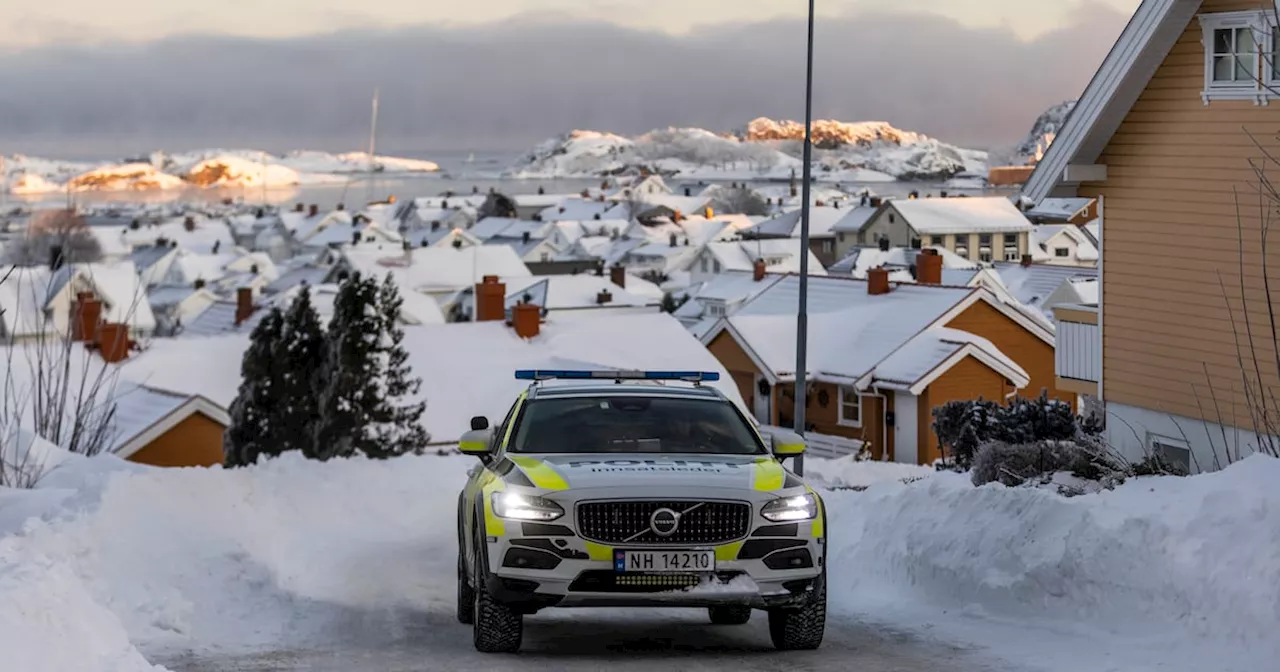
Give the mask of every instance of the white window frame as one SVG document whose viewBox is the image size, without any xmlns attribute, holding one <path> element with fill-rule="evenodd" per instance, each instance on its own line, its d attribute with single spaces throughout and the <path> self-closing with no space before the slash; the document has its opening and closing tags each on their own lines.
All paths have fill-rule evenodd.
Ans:
<svg viewBox="0 0 1280 672">
<path fill-rule="evenodd" d="M 1202 92 L 1203 103 L 1207 105 L 1216 100 L 1251 100 L 1257 105 L 1268 105 L 1270 100 L 1280 98 L 1280 71 L 1274 62 L 1275 46 L 1275 13 L 1270 10 L 1247 10 L 1244 11 L 1202 14 L 1198 17 L 1202 28 L 1202 45 L 1204 53 L 1204 88 Z M 1250 28 L 1254 31 L 1255 45 L 1258 49 L 1255 75 L 1260 79 L 1250 82 L 1218 82 L 1214 80 L 1214 48 L 1216 31 L 1234 28 Z"/>
<path fill-rule="evenodd" d="M 862 413 L 863 407 L 862 400 L 863 396 L 854 387 L 838 386 L 838 425 L 847 427 L 862 428 Z M 857 400 L 857 417 L 852 419 L 846 418 L 845 411 L 846 406 L 845 397 L 846 393 L 851 393 Z"/>
<path fill-rule="evenodd" d="M 1054 254 L 1055 258 L 1063 259 L 1071 257 L 1070 248 L 1068 247 L 1054 247 Z"/>
</svg>

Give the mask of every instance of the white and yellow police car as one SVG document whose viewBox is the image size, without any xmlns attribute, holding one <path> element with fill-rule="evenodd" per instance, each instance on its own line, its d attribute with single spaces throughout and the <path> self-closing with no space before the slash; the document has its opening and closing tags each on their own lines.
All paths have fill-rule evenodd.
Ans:
<svg viewBox="0 0 1280 672">
<path fill-rule="evenodd" d="M 826 518 L 821 497 L 781 462 L 804 452 L 804 441 L 791 431 L 773 430 L 768 443 L 735 404 L 706 382 L 718 380 L 716 372 L 516 371 L 516 378 L 531 381 L 496 428 L 485 417 L 474 417 L 459 447 L 480 459 L 458 500 L 457 620 L 472 625 L 475 648 L 484 652 L 514 652 L 521 646 L 524 616 L 548 607 L 629 606 L 706 607 L 712 624 L 746 624 L 755 609 L 766 611 L 773 645 L 782 650 L 815 649 L 824 638 L 826 603 Z"/>
</svg>

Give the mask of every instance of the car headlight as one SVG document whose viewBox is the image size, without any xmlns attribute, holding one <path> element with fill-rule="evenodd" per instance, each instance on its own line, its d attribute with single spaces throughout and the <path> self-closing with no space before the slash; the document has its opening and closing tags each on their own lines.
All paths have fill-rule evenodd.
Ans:
<svg viewBox="0 0 1280 672">
<path fill-rule="evenodd" d="M 501 518 L 518 520 L 539 521 L 553 521 L 564 515 L 564 509 L 554 502 L 538 496 L 526 495 L 509 491 L 493 492 L 492 499 L 492 506 L 494 514 Z"/>
<path fill-rule="evenodd" d="M 766 504 L 761 511 L 763 517 L 773 522 L 791 522 L 809 520 L 817 518 L 818 506 L 816 497 L 810 493 L 801 495 L 776 499 Z"/>
</svg>

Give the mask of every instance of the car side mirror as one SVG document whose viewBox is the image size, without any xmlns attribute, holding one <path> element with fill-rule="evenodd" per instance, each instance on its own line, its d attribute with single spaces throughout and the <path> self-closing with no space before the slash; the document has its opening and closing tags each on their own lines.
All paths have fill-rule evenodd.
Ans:
<svg viewBox="0 0 1280 672">
<path fill-rule="evenodd" d="M 774 456 L 780 460 L 796 457 L 805 454 L 806 446 L 804 439 L 799 435 L 791 431 L 775 428 L 768 431 L 772 441 L 772 451 Z"/>
<path fill-rule="evenodd" d="M 472 431 L 480 431 L 489 429 L 490 425 L 486 416 L 473 416 L 470 421 L 470 427 Z"/>
<path fill-rule="evenodd" d="M 480 458 L 483 461 L 487 460 L 492 454 L 491 448 L 492 430 L 487 429 L 475 430 L 464 433 L 460 439 L 459 444 L 459 448 L 462 453 Z"/>
</svg>

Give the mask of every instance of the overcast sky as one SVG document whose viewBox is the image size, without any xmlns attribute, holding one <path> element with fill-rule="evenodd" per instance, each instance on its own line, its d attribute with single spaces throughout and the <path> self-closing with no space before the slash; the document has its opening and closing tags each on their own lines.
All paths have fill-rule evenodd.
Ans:
<svg viewBox="0 0 1280 672">
<path fill-rule="evenodd" d="M 494 0 L 222 0 L 208 4 L 166 0 L 113 0 L 107 12 L 99 0 L 47 0 L 0 12 L 0 151 L 94 156 L 206 145 L 351 149 L 365 142 L 372 89 L 382 88 L 381 147 L 386 150 L 514 149 L 572 128 L 590 127 L 633 133 L 674 124 L 729 130 L 759 115 L 798 119 L 802 114 L 804 7 L 802 0 Z M 1139 0 L 822 0 L 823 18 L 818 28 L 817 109 L 819 116 L 850 120 L 877 119 L 974 147 L 1013 142 L 1046 106 L 1079 94 Z"/>
</svg>

